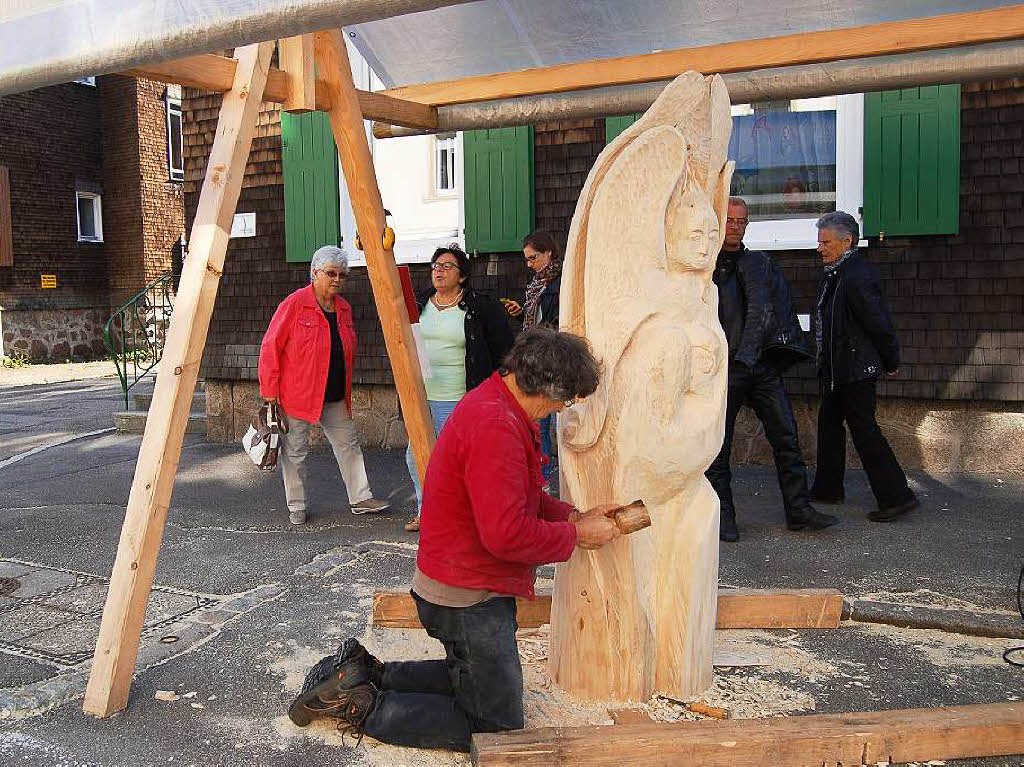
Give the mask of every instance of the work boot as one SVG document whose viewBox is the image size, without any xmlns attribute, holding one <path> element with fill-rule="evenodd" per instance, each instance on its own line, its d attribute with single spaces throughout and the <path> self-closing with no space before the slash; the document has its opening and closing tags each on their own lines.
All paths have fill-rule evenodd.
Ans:
<svg viewBox="0 0 1024 767">
<path fill-rule="evenodd" d="M 723 507 L 721 510 L 720 523 L 720 541 L 735 542 L 739 540 L 739 532 L 736 522 L 734 509 L 727 509 Z"/>
<path fill-rule="evenodd" d="M 819 512 L 809 505 L 795 510 L 787 515 L 787 529 L 795 531 L 804 529 L 815 530 L 823 529 L 836 524 L 841 520 L 835 516 Z"/>
<path fill-rule="evenodd" d="M 893 520 L 897 517 L 915 509 L 920 507 L 920 501 L 915 497 L 909 501 L 896 506 L 869 512 L 867 515 L 869 520 L 877 522 L 888 522 Z"/>
<path fill-rule="evenodd" d="M 348 638 L 338 649 L 334 655 L 324 657 L 307 673 L 302 690 L 290 707 L 288 716 L 297 726 L 305 727 L 317 716 L 336 716 L 343 691 L 363 686 L 380 688 L 384 664 L 373 656 L 355 638 Z"/>
</svg>

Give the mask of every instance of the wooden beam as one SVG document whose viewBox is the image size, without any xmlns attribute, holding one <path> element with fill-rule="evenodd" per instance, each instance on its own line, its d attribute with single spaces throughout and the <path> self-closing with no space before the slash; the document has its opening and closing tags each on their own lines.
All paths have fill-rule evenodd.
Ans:
<svg viewBox="0 0 1024 767">
<path fill-rule="evenodd" d="M 815 589 L 771 590 L 719 589 L 716 629 L 752 628 L 807 628 L 830 629 L 839 628 L 844 596 L 836 590 Z M 379 627 L 402 628 L 421 628 L 414 603 L 408 592 L 391 592 L 384 591 L 373 594 L 373 625 Z M 521 628 L 535 628 L 550 622 L 551 596 L 541 594 L 534 601 L 517 598 L 517 622 Z"/>
<path fill-rule="evenodd" d="M 203 54 L 124 71 L 120 74 L 161 82 L 178 84 L 218 92 L 225 92 L 230 89 L 234 77 L 235 63 L 233 59 L 213 54 Z M 417 102 L 401 100 L 381 93 L 356 90 L 360 111 L 364 119 L 377 120 L 407 127 L 430 130 L 438 128 L 437 108 Z M 272 69 L 268 72 L 263 101 L 286 104 L 290 93 L 290 79 L 288 73 L 279 69 Z M 331 106 L 329 89 L 321 78 L 315 81 L 315 108 L 326 111 Z"/>
<path fill-rule="evenodd" d="M 332 107 L 327 110 L 364 252 L 369 276 L 402 411 L 421 483 L 434 440 L 433 422 L 428 406 L 417 352 L 400 278 L 392 249 L 383 245 L 382 238 L 387 223 L 352 76 L 345 41 L 340 30 L 315 33 L 314 44 L 316 62 Z"/>
<path fill-rule="evenodd" d="M 547 728 L 499 733 L 478 733 L 473 736 L 471 762 L 482 767 L 573 764 L 617 766 L 625 764 L 664 765 L 694 764 L 704 767 L 731 767 L 735 765 L 771 764 L 775 767 L 919 762 L 960 758 L 1024 754 L 1024 704 L 1017 702 L 937 708 L 806 716 L 758 720 L 737 720 Z"/>
<path fill-rule="evenodd" d="M 307 112 L 315 109 L 316 84 L 313 60 L 313 41 L 311 35 L 301 35 L 281 39 L 278 43 L 278 49 L 280 68 L 288 77 L 288 96 L 282 105 L 285 112 Z"/>
<path fill-rule="evenodd" d="M 267 42 L 238 48 L 233 87 L 225 94 L 190 239 L 189 257 L 185 261 L 124 520 L 83 707 L 85 712 L 103 718 L 125 708 L 137 657 L 138 646 L 185 431 L 220 276 L 222 272 L 233 217 L 241 187 L 274 44 Z"/>
<path fill-rule="evenodd" d="M 437 106 L 608 86 L 651 82 L 673 78 L 688 70 L 709 74 L 734 72 L 934 49 L 1024 38 L 1024 4 L 989 10 L 936 16 L 847 28 L 717 44 L 694 48 L 536 68 L 391 89 L 382 93 L 399 98 Z"/>
</svg>

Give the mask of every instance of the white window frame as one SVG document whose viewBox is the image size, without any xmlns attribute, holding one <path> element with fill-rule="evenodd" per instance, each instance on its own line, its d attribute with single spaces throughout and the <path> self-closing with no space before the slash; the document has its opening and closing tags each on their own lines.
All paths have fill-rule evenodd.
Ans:
<svg viewBox="0 0 1024 767">
<path fill-rule="evenodd" d="M 446 198 L 457 197 L 461 191 L 457 173 L 452 175 L 452 187 L 445 189 L 441 187 L 441 152 L 449 152 L 451 158 L 450 169 L 457 169 L 460 155 L 458 136 L 455 132 L 448 135 L 441 136 L 433 135 L 430 143 L 431 155 L 432 182 L 430 193 L 430 198 Z"/>
<path fill-rule="evenodd" d="M 165 99 L 166 104 L 165 113 L 166 117 L 165 121 L 167 137 L 167 158 L 168 176 L 171 181 L 183 181 L 185 176 L 184 171 L 184 131 L 183 118 L 180 98 L 173 98 L 169 92 Z M 175 114 L 179 120 L 179 137 L 181 144 L 179 148 L 179 156 L 181 160 L 181 168 L 175 168 L 173 164 L 172 137 L 171 122 Z"/>
<path fill-rule="evenodd" d="M 844 211 L 855 217 L 863 229 L 862 213 L 863 199 L 864 110 L 863 93 L 836 96 L 836 209 Z M 817 249 L 816 218 L 809 218 L 750 221 L 744 239 L 745 246 L 753 250 Z M 750 105 L 734 105 L 732 115 L 750 114 Z"/>
<path fill-rule="evenodd" d="M 97 87 L 96 80 L 96 76 L 83 76 L 74 80 L 74 82 L 78 84 L 85 85 L 93 87 Z"/>
<path fill-rule="evenodd" d="M 103 242 L 102 221 L 102 214 L 101 195 L 96 193 L 80 191 L 76 192 L 75 206 L 76 222 L 79 242 Z M 79 201 L 85 199 L 92 200 L 93 210 L 93 216 L 95 227 L 95 234 L 90 236 L 83 236 L 81 226 L 81 222 L 79 212 Z"/>
</svg>

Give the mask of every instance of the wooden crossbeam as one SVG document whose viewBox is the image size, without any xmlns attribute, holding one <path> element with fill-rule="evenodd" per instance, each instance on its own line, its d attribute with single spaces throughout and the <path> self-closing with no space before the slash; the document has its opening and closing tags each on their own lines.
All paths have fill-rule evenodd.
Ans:
<svg viewBox="0 0 1024 767">
<path fill-rule="evenodd" d="M 919 762 L 960 758 L 1024 754 L 1024 704 L 1017 702 L 937 708 L 790 717 L 774 719 L 624 724 L 609 726 L 546 728 L 502 733 L 479 733 L 473 736 L 471 762 L 482 767 L 576 765 L 605 765 L 642 764 L 646 766 L 691 764 L 706 767 L 732 767 L 736 765 L 770 764 L 774 767 Z"/>
<path fill-rule="evenodd" d="M 392 248 L 383 246 L 382 237 L 385 227 L 385 215 L 354 85 L 345 41 L 340 31 L 334 30 L 314 34 L 315 59 L 332 107 L 327 110 L 366 260 L 367 271 L 380 320 L 397 392 L 421 483 L 434 440 L 433 422 L 428 406 L 418 357 L 404 295 Z"/>
<path fill-rule="evenodd" d="M 86 713 L 105 718 L 126 706 L 137 657 L 139 641 L 180 455 L 182 444 L 236 208 L 274 44 L 266 42 L 237 49 L 233 84 L 223 98 L 217 129 L 189 241 L 190 247 L 181 277 L 125 515 L 83 707 Z"/>
<path fill-rule="evenodd" d="M 202 54 L 124 71 L 124 75 L 219 92 L 230 90 L 236 65 L 233 59 L 213 54 Z M 382 93 L 355 90 L 362 117 L 412 128 L 436 129 L 438 125 L 437 110 L 431 106 L 416 102 L 400 100 Z M 268 72 L 263 101 L 288 104 L 291 85 L 290 74 L 280 69 L 273 68 Z M 331 105 L 329 89 L 321 78 L 315 81 L 315 108 L 326 111 Z"/>
<path fill-rule="evenodd" d="M 764 629 L 791 628 L 806 628 L 829 629 L 839 628 L 843 604 L 843 596 L 839 591 L 821 589 L 764 590 L 736 589 L 719 589 L 716 629 L 756 628 Z M 402 628 L 421 628 L 414 602 L 408 592 L 381 591 L 373 595 L 373 625 L 379 627 Z M 551 596 L 542 595 L 533 600 L 517 598 L 517 622 L 521 628 L 535 628 L 550 622 Z"/>
<path fill-rule="evenodd" d="M 928 50 L 1024 38 L 1024 5 L 1019 4 L 990 10 L 951 14 L 864 26 L 717 44 L 693 48 L 535 68 L 390 89 L 382 93 L 398 98 L 437 106 L 608 86 L 651 82 L 673 78 L 688 70 L 706 73 L 724 73 Z"/>
</svg>

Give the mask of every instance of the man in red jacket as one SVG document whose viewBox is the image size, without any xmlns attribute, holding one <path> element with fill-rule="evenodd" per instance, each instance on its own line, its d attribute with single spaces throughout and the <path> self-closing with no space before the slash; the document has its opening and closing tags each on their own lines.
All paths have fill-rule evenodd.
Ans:
<svg viewBox="0 0 1024 767">
<path fill-rule="evenodd" d="M 576 548 L 597 549 L 619 536 L 619 530 L 607 515 L 615 506 L 598 506 L 584 513 L 542 491 L 539 420 L 596 391 L 600 368 L 583 338 L 542 327 L 521 334 L 499 371 L 461 400 L 437 440 L 425 478 L 419 553 L 411 590 L 422 625 L 445 646 L 446 660 L 380 663 L 354 639 L 347 640 L 335 655 L 323 659 L 307 676 L 305 687 L 288 712 L 293 722 L 303 727 L 318 715 L 338 718 L 351 729 L 395 745 L 469 751 L 472 733 L 523 728 L 523 678 L 516 642 L 516 596 L 533 599 L 536 565 L 567 560 Z"/>
<path fill-rule="evenodd" d="M 347 255 L 343 249 L 333 246 L 323 246 L 314 253 L 310 266 L 311 284 L 297 290 L 283 300 L 275 312 L 262 342 L 258 368 L 261 396 L 270 401 L 278 401 L 284 413 L 287 430 L 282 436 L 281 465 L 290 522 L 298 525 L 306 522 L 306 459 L 312 426 L 318 421 L 333 449 L 348 495 L 351 511 L 355 514 L 384 511 L 389 505 L 372 497 L 351 411 L 352 373 L 356 342 L 351 307 L 339 294 L 348 272 Z"/>
</svg>

